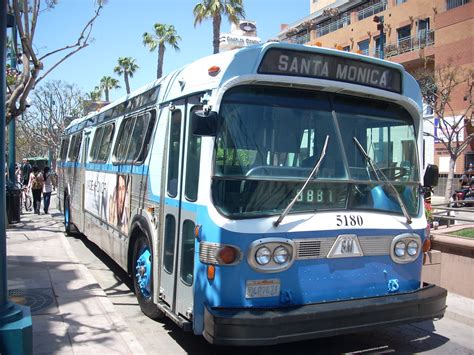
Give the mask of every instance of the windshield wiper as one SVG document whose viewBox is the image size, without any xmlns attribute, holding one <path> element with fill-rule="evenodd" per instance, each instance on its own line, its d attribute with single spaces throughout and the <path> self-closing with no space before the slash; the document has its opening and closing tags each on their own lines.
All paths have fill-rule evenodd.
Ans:
<svg viewBox="0 0 474 355">
<path fill-rule="evenodd" d="M 279 227 L 278 226 L 289 212 L 312 178 L 315 177 L 319 170 L 321 164 L 325 156 L 329 138 L 329 135 L 327 135 L 325 141 L 324 145 L 321 152 L 319 160 L 317 162 L 313 168 L 310 174 L 306 180 L 303 186 L 290 203 L 285 209 L 280 216 L 273 224 L 275 227 Z"/>
<path fill-rule="evenodd" d="M 394 193 L 401 209 L 407 221 L 407 224 L 411 224 L 412 220 L 408 213 L 407 209 L 400 195 L 395 187 L 385 175 L 381 169 L 377 167 L 377 166 L 364 149 L 356 137 L 353 137 L 354 141 L 364 157 L 368 165 L 369 165 L 378 181 L 382 181 L 390 187 Z"/>
</svg>

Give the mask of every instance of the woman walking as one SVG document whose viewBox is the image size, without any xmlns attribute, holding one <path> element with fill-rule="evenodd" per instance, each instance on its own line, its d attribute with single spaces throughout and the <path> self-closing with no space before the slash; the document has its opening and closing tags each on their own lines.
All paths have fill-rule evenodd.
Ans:
<svg viewBox="0 0 474 355">
<path fill-rule="evenodd" d="M 43 189 L 44 184 L 44 180 L 39 168 L 35 165 L 32 169 L 29 180 L 28 187 L 32 190 L 34 211 L 36 214 L 40 214 L 41 202 L 41 196 Z"/>
<path fill-rule="evenodd" d="M 44 213 L 47 214 L 49 209 L 50 203 L 51 194 L 53 190 L 53 185 L 52 176 L 50 172 L 50 167 L 46 166 L 43 171 L 44 186 L 43 187 L 43 203 Z"/>
</svg>

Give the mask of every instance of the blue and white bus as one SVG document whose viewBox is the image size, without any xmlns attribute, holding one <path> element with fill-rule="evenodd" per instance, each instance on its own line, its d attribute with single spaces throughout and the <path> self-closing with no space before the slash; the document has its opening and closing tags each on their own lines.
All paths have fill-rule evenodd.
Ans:
<svg viewBox="0 0 474 355">
<path fill-rule="evenodd" d="M 141 310 L 152 319 L 165 316 L 213 344 L 238 345 L 260 345 L 301 340 L 369 329 L 375 327 L 443 318 L 447 290 L 421 282 L 421 270 L 429 243 L 423 200 L 423 187 L 437 183 L 436 167 L 430 167 L 421 179 L 422 120 L 420 91 L 416 82 L 400 65 L 360 55 L 328 49 L 279 43 L 269 43 L 213 55 L 196 61 L 101 109 L 71 123 L 61 141 L 59 169 L 59 203 L 64 215 L 66 231 L 84 233 L 131 275 Z"/>
</svg>

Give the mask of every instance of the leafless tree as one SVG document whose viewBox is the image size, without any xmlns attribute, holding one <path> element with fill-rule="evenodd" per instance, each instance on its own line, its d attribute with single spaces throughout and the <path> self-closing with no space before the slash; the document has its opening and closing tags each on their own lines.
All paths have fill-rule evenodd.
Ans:
<svg viewBox="0 0 474 355">
<path fill-rule="evenodd" d="M 425 131 L 425 135 L 433 137 L 444 146 L 450 157 L 447 183 L 445 193 L 445 201 L 448 202 L 452 194 L 452 187 L 456 160 L 470 144 L 474 137 L 474 128 L 472 124 L 473 114 L 473 104 L 472 95 L 474 79 L 474 70 L 470 68 L 466 69 L 456 64 L 456 60 L 451 58 L 445 65 L 430 69 L 427 61 L 425 67 L 416 71 L 414 74 L 420 85 L 424 101 L 433 109 L 435 120 L 431 124 L 436 125 L 436 135 Z M 453 101 L 461 95 L 463 104 L 461 108 L 459 102 L 454 108 Z"/>
<path fill-rule="evenodd" d="M 9 78 L 6 96 L 6 124 L 22 114 L 27 109 L 27 98 L 32 89 L 58 66 L 72 56 L 89 45 L 92 39 L 91 34 L 94 24 L 100 13 L 104 4 L 104 0 L 96 0 L 94 12 L 89 20 L 84 26 L 78 36 L 77 40 L 60 48 L 55 49 L 46 53 L 40 53 L 33 49 L 41 46 L 35 46 L 35 33 L 37 28 L 38 18 L 43 12 L 54 8 L 59 0 L 8 0 L 8 11 L 14 15 L 16 28 L 20 39 L 19 47 L 21 47 L 22 53 L 18 56 L 20 60 L 20 71 L 16 73 L 15 78 Z M 43 62 L 46 58 L 53 59 L 53 64 L 45 68 Z"/>
<path fill-rule="evenodd" d="M 59 81 L 50 81 L 39 87 L 33 91 L 32 106 L 25 113 L 22 119 L 18 119 L 19 125 L 19 129 L 17 143 L 18 149 L 22 156 L 47 156 L 50 151 L 54 162 L 56 160 L 57 152 L 60 145 L 60 135 L 73 119 L 81 116 L 83 111 L 84 96 L 76 86 Z"/>
</svg>

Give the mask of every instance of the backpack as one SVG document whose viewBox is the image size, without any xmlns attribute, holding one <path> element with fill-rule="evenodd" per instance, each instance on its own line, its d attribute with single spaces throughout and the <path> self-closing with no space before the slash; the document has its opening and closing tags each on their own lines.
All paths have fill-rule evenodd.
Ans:
<svg viewBox="0 0 474 355">
<path fill-rule="evenodd" d="M 35 174 L 32 181 L 32 189 L 39 190 L 39 189 L 43 189 L 44 182 L 42 177 L 41 174 Z"/>
</svg>

